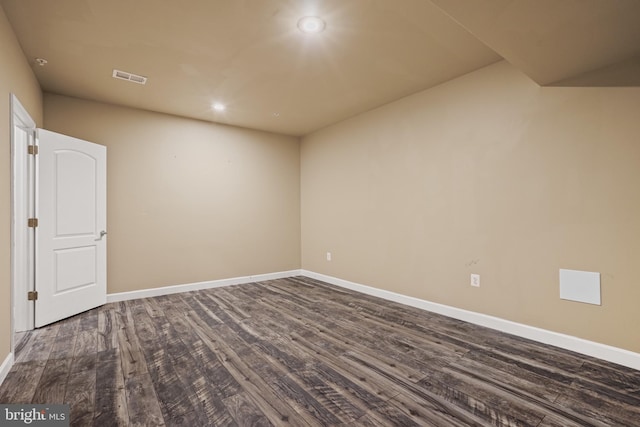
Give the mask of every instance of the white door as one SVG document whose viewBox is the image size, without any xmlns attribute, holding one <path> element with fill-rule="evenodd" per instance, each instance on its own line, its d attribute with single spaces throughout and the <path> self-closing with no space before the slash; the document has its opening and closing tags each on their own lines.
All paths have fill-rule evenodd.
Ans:
<svg viewBox="0 0 640 427">
<path fill-rule="evenodd" d="M 49 131 L 37 129 L 38 138 L 36 208 L 37 213 L 35 276 L 37 296 L 35 307 L 35 326 L 39 327 L 79 313 L 106 303 L 106 147 Z"/>
</svg>

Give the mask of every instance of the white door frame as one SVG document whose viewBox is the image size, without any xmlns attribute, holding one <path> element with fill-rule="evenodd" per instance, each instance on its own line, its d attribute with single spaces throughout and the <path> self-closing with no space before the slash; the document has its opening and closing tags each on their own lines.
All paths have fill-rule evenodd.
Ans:
<svg viewBox="0 0 640 427">
<path fill-rule="evenodd" d="M 36 125 L 34 121 L 15 95 L 11 94 L 10 106 L 11 116 L 10 130 L 11 136 L 11 279 L 11 352 L 15 354 L 15 332 L 19 330 L 30 330 L 34 328 L 34 302 L 27 300 L 27 292 L 35 289 L 34 272 L 34 232 L 26 227 L 28 218 L 32 216 L 35 209 L 34 179 L 33 175 L 35 170 L 34 157 L 27 154 L 27 145 L 35 144 L 35 131 Z M 29 136 L 27 142 L 17 137 L 15 130 L 16 126 L 28 131 Z"/>
</svg>

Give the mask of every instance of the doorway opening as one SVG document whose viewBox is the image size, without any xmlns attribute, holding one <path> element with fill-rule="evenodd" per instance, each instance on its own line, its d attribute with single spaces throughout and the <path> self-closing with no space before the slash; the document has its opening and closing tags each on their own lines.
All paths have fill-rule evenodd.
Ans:
<svg viewBox="0 0 640 427">
<path fill-rule="evenodd" d="M 35 123 L 16 97 L 12 94 L 11 101 L 11 315 L 11 353 L 15 354 L 17 334 L 66 318 L 106 303 L 106 147 L 66 135 L 36 128 Z"/>
</svg>

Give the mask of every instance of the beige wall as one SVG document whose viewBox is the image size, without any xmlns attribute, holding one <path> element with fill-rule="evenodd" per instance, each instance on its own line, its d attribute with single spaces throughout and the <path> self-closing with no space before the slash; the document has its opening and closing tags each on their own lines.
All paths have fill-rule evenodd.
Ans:
<svg viewBox="0 0 640 427">
<path fill-rule="evenodd" d="M 29 65 L 26 60 L 1 7 L 0 8 L 0 364 L 10 352 L 11 328 L 10 324 L 11 300 L 10 269 L 11 204 L 11 157 L 10 140 L 11 130 L 10 93 L 15 94 L 31 116 L 38 124 L 42 124 L 42 95 L 38 84 Z"/>
<path fill-rule="evenodd" d="M 299 139 L 237 128 L 55 95 L 44 94 L 45 128 L 108 146 L 108 292 L 112 293 L 296 269 L 300 267 Z"/>
<path fill-rule="evenodd" d="M 486 314 L 639 352 L 640 294 L 637 276 L 640 254 L 640 88 L 541 88 L 504 61 L 447 83 L 311 134 L 303 139 L 301 154 L 302 228 L 302 265 L 305 269 L 444 304 Z M 562 268 L 595 271 L 602 273 L 602 307 L 559 300 L 558 270 Z M 481 274 L 481 288 L 469 286 L 469 273 Z M 332 252 L 333 261 L 326 261 L 326 251 Z"/>
</svg>

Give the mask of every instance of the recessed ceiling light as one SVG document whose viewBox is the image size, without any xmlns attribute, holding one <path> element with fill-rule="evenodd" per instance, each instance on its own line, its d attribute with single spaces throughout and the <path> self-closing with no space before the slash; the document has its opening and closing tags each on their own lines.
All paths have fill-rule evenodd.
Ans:
<svg viewBox="0 0 640 427">
<path fill-rule="evenodd" d="M 224 104 L 216 102 L 217 103 L 212 104 L 212 108 L 216 111 L 220 112 L 225 110 L 226 108 L 226 106 Z"/>
<path fill-rule="evenodd" d="M 320 33 L 325 29 L 326 25 L 325 21 L 320 18 L 316 16 L 305 16 L 298 20 L 297 26 L 300 30 L 305 33 Z"/>
</svg>

